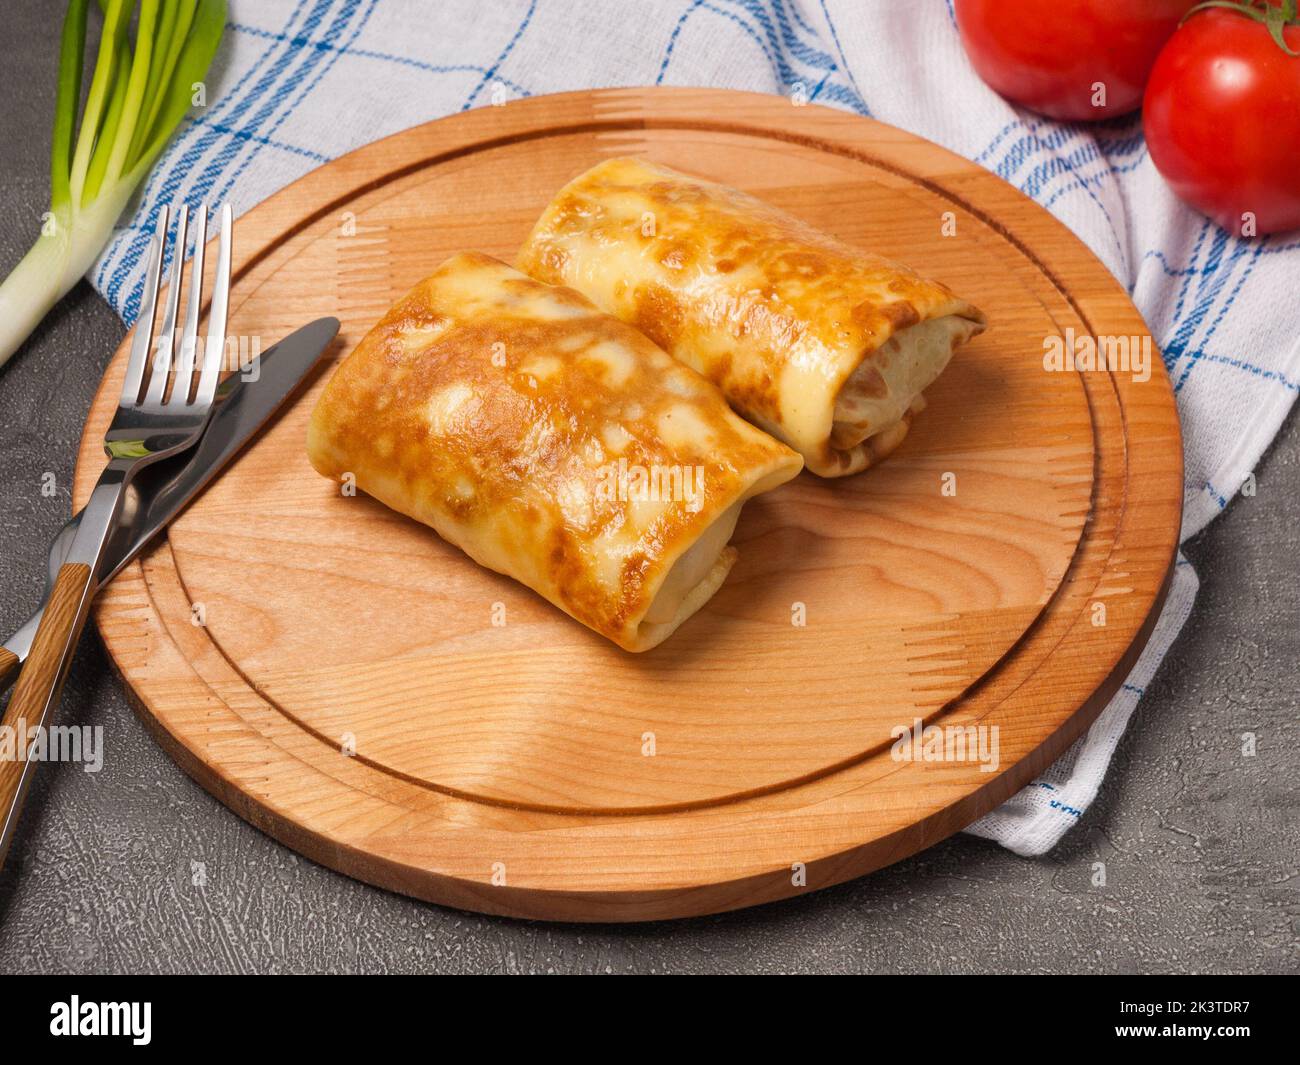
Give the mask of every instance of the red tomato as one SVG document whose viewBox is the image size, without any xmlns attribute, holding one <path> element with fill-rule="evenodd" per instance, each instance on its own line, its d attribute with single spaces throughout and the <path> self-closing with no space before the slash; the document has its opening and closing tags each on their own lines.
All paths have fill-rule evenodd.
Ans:
<svg viewBox="0 0 1300 1065">
<path fill-rule="evenodd" d="M 1274 41 L 1265 26 L 1245 16 L 1225 9 L 1209 9 L 1193 16 L 1165 47 L 1153 71 L 1144 103 L 1144 127 L 1152 161 L 1177 194 L 1236 235 L 1261 235 L 1300 227 L 1300 58 L 1287 55 Z M 1300 52 L 1300 26 L 1288 26 L 1282 31 L 1290 49 Z"/>
<path fill-rule="evenodd" d="M 1063 120 L 1086 120 L 1112 117 L 1134 111 L 1141 103 L 1147 78 L 1163 44 L 1168 40 L 1196 0 L 955 0 L 955 13 L 965 49 L 979 75 L 1000 94 L 1035 111 Z"/>
</svg>

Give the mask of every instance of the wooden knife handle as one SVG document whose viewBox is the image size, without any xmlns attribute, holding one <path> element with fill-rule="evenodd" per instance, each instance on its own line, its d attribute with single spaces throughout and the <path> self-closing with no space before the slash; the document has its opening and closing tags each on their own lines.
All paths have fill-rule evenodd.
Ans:
<svg viewBox="0 0 1300 1065">
<path fill-rule="evenodd" d="M 34 736 L 36 727 L 44 725 L 50 710 L 57 701 L 79 636 L 86 619 L 86 602 L 91 580 L 91 568 L 83 563 L 65 563 L 59 571 L 27 659 L 0 725 L 13 730 L 13 755 L 0 761 L 0 867 L 4 861 L 30 777 L 30 764 L 26 759 L 27 748 Z"/>
<path fill-rule="evenodd" d="M 0 647 L 0 691 L 7 687 L 19 670 L 20 662 L 17 656 L 6 648 Z"/>
</svg>

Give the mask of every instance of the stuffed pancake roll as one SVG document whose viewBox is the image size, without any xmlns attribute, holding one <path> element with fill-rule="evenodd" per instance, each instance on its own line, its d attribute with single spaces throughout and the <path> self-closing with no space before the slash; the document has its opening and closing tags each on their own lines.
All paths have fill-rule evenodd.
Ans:
<svg viewBox="0 0 1300 1065">
<path fill-rule="evenodd" d="M 943 371 L 956 347 L 985 328 L 984 314 L 940 284 L 923 279 L 907 267 L 851 247 L 745 193 L 630 157 L 606 160 L 573 180 L 548 205 L 516 259 L 519 268 L 542 281 L 574 287 L 605 311 L 637 326 L 661 347 L 717 384 L 735 409 L 800 452 L 813 473 L 830 477 L 858 472 L 896 448 L 923 404 L 922 393 Z"/>
<path fill-rule="evenodd" d="M 394 306 L 335 371 L 311 416 L 307 452 L 317 472 L 335 479 L 351 473 L 358 487 L 392 508 L 430 526 L 481 565 L 519 580 L 580 622 L 629 651 L 645 651 L 662 641 L 716 592 L 737 557 L 728 543 L 744 501 L 795 476 L 803 465 L 797 454 L 736 416 L 713 386 L 632 328 L 604 314 L 578 293 L 532 280 L 486 254 L 462 254 L 449 259 Z"/>
</svg>

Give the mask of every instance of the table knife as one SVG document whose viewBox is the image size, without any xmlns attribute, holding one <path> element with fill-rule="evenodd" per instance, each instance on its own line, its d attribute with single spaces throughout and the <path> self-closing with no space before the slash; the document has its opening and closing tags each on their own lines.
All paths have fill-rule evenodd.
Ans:
<svg viewBox="0 0 1300 1065">
<path fill-rule="evenodd" d="M 105 584 L 117 573 L 214 478 L 275 413 L 320 360 L 339 330 L 339 320 L 328 316 L 309 323 L 257 356 L 256 372 L 231 373 L 219 387 L 212 417 L 202 439 L 192 450 L 140 472 L 124 505 L 124 516 L 105 549 L 103 568 Z M 27 656 L 44 611 L 44 603 L 0 648 L 0 692 L 12 682 Z M 80 512 L 69 519 L 51 544 L 46 597 L 73 541 L 81 518 Z"/>
</svg>

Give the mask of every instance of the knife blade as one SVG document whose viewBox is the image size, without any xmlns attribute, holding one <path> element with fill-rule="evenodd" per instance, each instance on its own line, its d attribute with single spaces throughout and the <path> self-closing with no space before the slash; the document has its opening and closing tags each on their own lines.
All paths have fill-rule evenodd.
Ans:
<svg viewBox="0 0 1300 1065">
<path fill-rule="evenodd" d="M 218 474 L 294 392 L 329 347 L 339 328 L 339 321 L 332 317 L 316 319 L 258 355 L 258 371 L 255 378 L 232 372 L 219 387 L 211 419 L 199 443 L 192 450 L 140 472 L 124 505 L 123 516 L 105 549 L 103 568 L 105 585 Z M 0 690 L 15 677 L 27 655 L 44 611 L 44 600 L 36 613 L 2 645 L 17 661 L 2 656 L 6 667 L 0 673 Z M 57 573 L 74 538 L 80 519 L 80 512 L 69 519 L 50 546 L 49 574 Z"/>
</svg>

